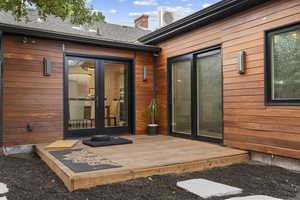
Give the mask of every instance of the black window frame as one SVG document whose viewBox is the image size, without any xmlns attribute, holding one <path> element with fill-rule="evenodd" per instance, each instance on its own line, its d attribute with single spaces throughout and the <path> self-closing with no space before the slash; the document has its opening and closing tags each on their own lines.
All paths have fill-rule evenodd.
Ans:
<svg viewBox="0 0 300 200">
<path fill-rule="evenodd" d="M 3 82 L 4 64 L 3 48 L 4 46 L 3 37 L 3 33 L 0 29 L 0 147 L 4 146 L 4 137 L 3 114 L 3 105 L 4 107 L 3 100 L 3 86 L 4 82 Z"/>
<path fill-rule="evenodd" d="M 281 26 L 273 29 L 267 30 L 264 32 L 265 46 L 265 76 L 264 75 L 265 81 L 265 105 L 268 106 L 299 106 L 300 104 L 300 97 L 299 99 L 291 100 L 293 99 L 287 100 L 289 99 L 283 100 L 273 99 L 272 96 L 272 87 L 273 89 L 272 80 L 272 50 L 272 36 L 282 33 L 289 32 L 295 30 L 300 30 L 300 22 L 295 22 L 297 23 L 292 23 L 287 25 Z"/>
<path fill-rule="evenodd" d="M 64 86 L 63 89 L 64 123 L 64 139 L 68 139 L 86 137 L 99 134 L 105 134 L 114 136 L 115 135 L 119 136 L 122 135 L 136 135 L 136 117 L 135 112 L 136 108 L 135 95 L 135 74 L 136 60 L 133 58 L 127 58 L 112 56 L 103 55 L 87 54 L 75 52 L 66 51 L 64 52 L 63 65 L 64 72 L 63 79 Z M 69 113 L 68 90 L 68 70 L 67 59 L 70 58 L 79 58 L 87 60 L 95 60 L 97 66 L 103 64 L 103 62 L 117 62 L 124 63 L 128 65 L 128 70 L 129 70 L 128 74 L 129 86 L 130 90 L 128 98 L 129 103 L 128 112 L 128 126 L 122 127 L 103 127 L 100 129 L 96 128 L 90 129 L 78 129 L 70 130 L 68 127 L 68 122 L 69 118 L 68 113 Z M 100 76 L 97 73 L 96 76 Z"/>
<path fill-rule="evenodd" d="M 223 92 L 224 88 L 223 75 L 223 62 L 221 63 L 222 67 L 222 78 L 221 76 L 222 82 L 222 122 L 223 120 L 222 129 L 222 138 L 220 139 L 208 137 L 197 135 L 197 95 L 197 87 L 195 83 L 197 82 L 197 57 L 198 55 L 215 51 L 219 51 L 222 57 L 222 45 L 218 44 L 207 48 L 205 48 L 184 54 L 178 55 L 171 57 L 167 58 L 167 83 L 168 89 L 167 94 L 168 108 L 167 106 L 168 112 L 167 110 L 168 116 L 168 135 L 173 136 L 202 141 L 214 143 L 218 144 L 223 145 L 224 141 L 224 101 Z M 186 60 L 191 60 L 191 75 L 190 73 L 191 79 L 191 116 L 192 114 L 191 123 L 191 134 L 186 134 L 176 133 L 172 131 L 172 63 L 179 61 L 183 61 Z"/>
</svg>

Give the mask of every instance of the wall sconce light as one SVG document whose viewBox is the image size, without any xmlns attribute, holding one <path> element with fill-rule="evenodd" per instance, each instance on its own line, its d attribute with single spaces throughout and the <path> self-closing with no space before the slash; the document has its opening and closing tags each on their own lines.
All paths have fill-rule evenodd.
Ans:
<svg viewBox="0 0 300 200">
<path fill-rule="evenodd" d="M 24 44 L 28 43 L 28 39 L 29 40 L 27 37 L 23 37 L 22 42 Z"/>
<path fill-rule="evenodd" d="M 237 58 L 237 70 L 239 74 L 244 74 L 245 72 L 245 58 L 246 54 L 245 51 L 240 51 L 239 53 L 238 51 Z"/>
<path fill-rule="evenodd" d="M 148 69 L 147 71 L 147 67 L 148 66 L 144 65 L 143 70 L 143 81 L 147 81 L 147 73 Z"/>
<path fill-rule="evenodd" d="M 49 59 L 44 57 L 43 60 L 43 75 L 46 76 L 51 76 L 52 72 L 52 67 L 51 63 Z"/>
<path fill-rule="evenodd" d="M 28 132 L 32 132 L 33 130 L 33 124 L 31 123 L 27 123 L 26 128 Z"/>
</svg>

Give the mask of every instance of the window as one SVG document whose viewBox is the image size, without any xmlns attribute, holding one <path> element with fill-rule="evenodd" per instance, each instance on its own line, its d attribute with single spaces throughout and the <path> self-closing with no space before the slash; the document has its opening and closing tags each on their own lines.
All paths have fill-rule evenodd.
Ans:
<svg viewBox="0 0 300 200">
<path fill-rule="evenodd" d="M 174 132 L 181 133 L 189 135 L 191 134 L 191 79 L 191 60 L 180 60 L 172 64 L 172 121 L 172 131 Z"/>
<path fill-rule="evenodd" d="M 300 24 L 295 25 L 271 31 L 266 32 L 266 89 L 266 104 L 280 104 L 291 105 L 300 104 Z"/>
<path fill-rule="evenodd" d="M 211 142 L 222 142 L 223 138 L 223 100 L 222 59 L 220 45 L 215 46 L 187 54 L 174 57 L 168 59 L 168 83 L 169 89 L 168 93 L 169 125 L 169 133 L 172 135 L 181 137 L 198 139 Z"/>
</svg>

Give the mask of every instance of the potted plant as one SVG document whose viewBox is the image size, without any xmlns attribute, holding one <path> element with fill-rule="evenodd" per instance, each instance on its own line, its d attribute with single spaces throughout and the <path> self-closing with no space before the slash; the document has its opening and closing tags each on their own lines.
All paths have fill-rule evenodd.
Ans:
<svg viewBox="0 0 300 200">
<path fill-rule="evenodd" d="M 151 101 L 151 102 L 148 107 L 148 113 L 149 119 L 151 123 L 149 124 L 148 125 L 148 134 L 151 135 L 156 135 L 158 131 L 158 124 L 155 122 L 157 122 L 157 118 L 159 113 L 159 107 L 157 103 L 155 98 L 154 97 Z"/>
</svg>

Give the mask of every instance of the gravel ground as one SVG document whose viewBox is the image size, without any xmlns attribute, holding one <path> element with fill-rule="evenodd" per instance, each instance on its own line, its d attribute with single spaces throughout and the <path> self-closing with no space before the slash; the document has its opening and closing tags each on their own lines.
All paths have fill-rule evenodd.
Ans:
<svg viewBox="0 0 300 200">
<path fill-rule="evenodd" d="M 25 155 L 16 157 L 0 157 L 0 181 L 8 185 L 9 191 L 5 196 L 10 200 L 128 200 L 202 200 L 200 198 L 176 187 L 176 182 L 194 178 L 204 178 L 244 189 L 243 195 L 267 195 L 279 198 L 293 200 L 300 200 L 300 173 L 290 171 L 277 167 L 266 166 L 256 163 L 239 164 L 226 167 L 197 172 L 178 175 L 174 174 L 159 176 L 154 176 L 146 178 L 141 178 L 120 183 L 97 187 L 86 190 L 81 190 L 70 193 L 66 190 L 63 184 L 47 166 L 34 155 Z M 212 198 L 208 200 L 223 200 L 226 198 Z"/>
</svg>

